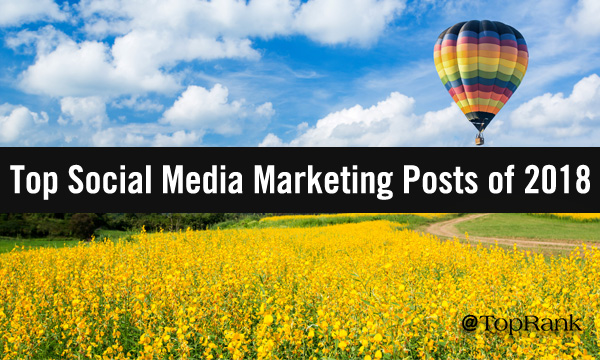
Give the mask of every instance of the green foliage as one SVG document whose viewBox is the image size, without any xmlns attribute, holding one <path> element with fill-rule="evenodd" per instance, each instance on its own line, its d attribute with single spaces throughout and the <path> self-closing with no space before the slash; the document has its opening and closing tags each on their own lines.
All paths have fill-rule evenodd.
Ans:
<svg viewBox="0 0 600 360">
<path fill-rule="evenodd" d="M 71 231 L 72 236 L 81 239 L 87 239 L 91 238 L 94 233 L 96 226 L 99 221 L 97 216 L 95 214 L 85 213 L 79 213 L 72 215 L 69 221 L 69 227 Z"/>
<path fill-rule="evenodd" d="M 252 214 L 216 213 L 98 213 L 94 214 L 48 213 L 1 213 L 0 218 L 0 236 L 16 238 L 44 238 L 49 237 L 82 239 L 90 237 L 94 232 L 99 238 L 99 232 L 107 230 L 138 232 L 144 226 L 151 232 L 163 229 L 169 231 L 185 230 L 189 227 L 195 230 L 203 230 L 215 224 L 227 222 L 234 223 L 253 215 L 257 220 L 260 216 Z"/>
<path fill-rule="evenodd" d="M 25 238 L 48 237 L 70 237 L 70 231 L 65 220 L 65 214 L 52 214 L 18 213 L 4 213 L 0 215 L 0 236 L 19 237 Z"/>
<path fill-rule="evenodd" d="M 245 217 L 245 214 L 223 213 L 151 213 L 147 214 L 143 213 L 128 213 L 124 214 L 106 214 L 105 216 L 107 229 L 122 230 L 122 231 L 131 230 L 139 230 L 143 225 L 149 231 L 158 231 L 162 229 L 169 231 L 185 230 L 189 227 L 195 230 L 204 230 L 211 225 L 227 221 L 236 221 Z"/>
<path fill-rule="evenodd" d="M 259 227 L 259 220 L 263 217 L 268 215 L 250 214 L 240 218 L 228 220 L 211 225 L 207 228 L 212 229 L 229 229 L 250 228 L 255 228 Z"/>
</svg>

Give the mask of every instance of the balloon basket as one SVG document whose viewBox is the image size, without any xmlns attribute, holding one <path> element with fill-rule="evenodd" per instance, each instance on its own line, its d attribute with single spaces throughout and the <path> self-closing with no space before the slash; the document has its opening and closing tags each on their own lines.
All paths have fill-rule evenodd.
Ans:
<svg viewBox="0 0 600 360">
<path fill-rule="evenodd" d="M 475 144 L 479 146 L 484 144 L 484 138 L 480 135 L 478 135 L 475 140 Z"/>
</svg>

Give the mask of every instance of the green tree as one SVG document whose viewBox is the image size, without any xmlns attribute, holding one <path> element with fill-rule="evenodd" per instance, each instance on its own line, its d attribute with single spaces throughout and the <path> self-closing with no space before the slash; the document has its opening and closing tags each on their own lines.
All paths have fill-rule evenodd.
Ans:
<svg viewBox="0 0 600 360">
<path fill-rule="evenodd" d="M 82 239 L 89 239 L 93 234 L 96 227 L 97 215 L 89 213 L 76 213 L 71 216 L 69 224 L 72 236 Z"/>
</svg>

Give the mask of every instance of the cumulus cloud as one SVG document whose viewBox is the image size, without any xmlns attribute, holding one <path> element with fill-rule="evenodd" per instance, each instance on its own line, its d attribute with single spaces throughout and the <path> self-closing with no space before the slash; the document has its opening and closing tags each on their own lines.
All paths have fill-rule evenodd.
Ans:
<svg viewBox="0 0 600 360">
<path fill-rule="evenodd" d="M 269 133 L 258 146 L 261 147 L 284 147 L 289 146 L 288 144 L 284 143 L 282 139 L 281 139 L 273 133 Z"/>
<path fill-rule="evenodd" d="M 107 98 L 97 96 L 81 97 L 65 97 L 60 100 L 61 114 L 58 120 L 60 134 L 64 141 L 70 144 L 101 146 L 191 146 L 200 144 L 205 134 L 210 133 L 225 135 L 235 135 L 247 130 L 260 131 L 275 113 L 272 104 L 268 102 L 260 105 L 250 104 L 243 99 L 229 100 L 229 90 L 220 83 L 209 89 L 193 85 L 188 87 L 157 122 L 137 122 L 121 123 L 127 119 L 110 119 L 107 114 Z M 119 108 L 127 107 L 145 111 L 157 111 L 161 105 L 136 97 L 131 97 L 112 102 L 112 106 Z"/>
<path fill-rule="evenodd" d="M 135 146 L 149 146 L 149 141 L 142 135 L 137 133 L 129 132 L 123 127 L 110 127 L 112 128 L 102 129 L 91 135 L 91 144 L 96 147 Z"/>
<path fill-rule="evenodd" d="M 572 137 L 586 134 L 595 129 L 600 128 L 600 104 L 598 100 L 600 96 L 600 78 L 596 73 L 581 80 L 575 85 L 571 94 L 567 97 L 562 93 L 552 94 L 548 93 L 534 98 L 518 107 L 511 115 L 512 126 L 516 128 L 527 129 L 532 132 L 559 138 Z"/>
<path fill-rule="evenodd" d="M 278 33 L 287 33 L 293 20 L 293 13 L 299 5 L 299 0 L 254 0 L 249 2 L 237 0 L 203 1 L 127 0 L 82 0 L 78 6 L 81 14 L 88 22 L 90 31 L 111 32 L 119 31 L 124 34 L 134 29 L 161 29 L 177 31 L 183 35 L 188 35 L 194 32 L 216 37 L 242 38 L 250 36 L 268 37 Z"/>
<path fill-rule="evenodd" d="M 321 119 L 312 127 L 303 126 L 299 128 L 300 134 L 287 144 L 274 134 L 268 134 L 259 146 L 413 146 L 459 144 L 463 145 L 470 142 L 473 128 L 466 120 L 456 105 L 452 105 L 439 111 L 429 112 L 421 116 L 414 113 L 414 99 L 394 91 L 388 98 L 368 108 L 364 108 L 360 105 L 332 113 Z"/>
<path fill-rule="evenodd" d="M 363 45 L 367 45 L 371 43 L 381 34 L 388 22 L 405 8 L 405 2 L 401 0 L 311 0 L 300 7 L 296 17 L 295 26 L 299 32 L 305 34 L 315 41 L 327 44 L 335 44 L 348 42 Z"/>
<path fill-rule="evenodd" d="M 70 39 L 61 38 L 52 52 L 39 52 L 35 63 L 21 74 L 20 86 L 25 92 L 55 96 L 90 96 L 94 95 L 113 96 L 128 94 L 144 94 L 150 92 L 166 94 L 175 92 L 180 86 L 176 75 L 163 70 L 164 66 L 172 66 L 181 61 L 190 61 L 195 59 L 210 60 L 218 58 L 246 57 L 250 58 L 257 57 L 256 51 L 250 48 L 250 41 L 246 39 L 212 39 L 199 35 L 194 38 L 181 38 L 175 33 L 159 33 L 155 31 L 132 31 L 126 35 L 116 39 L 112 47 L 101 41 L 85 41 L 78 43 Z M 27 32 L 28 36 L 42 45 L 37 46 L 47 48 L 49 43 L 43 37 Z M 19 44 L 16 38 L 12 44 Z M 22 43 L 27 39 L 19 39 Z"/>
<path fill-rule="evenodd" d="M 44 124 L 48 122 L 48 115 L 44 112 L 39 113 L 32 112 L 27 108 L 23 106 L 16 106 L 8 104 L 0 105 L 0 143 L 25 143 L 23 135 L 32 129 L 30 128 L 35 125 Z"/>
<path fill-rule="evenodd" d="M 226 58 L 244 58 L 255 59 L 260 56 L 257 51 L 251 48 L 251 43 L 249 39 L 230 38 L 226 37 L 216 38 L 207 35 L 201 32 L 188 34 L 170 30 L 171 29 L 135 29 L 123 36 L 116 39 L 112 49 L 112 54 L 115 66 L 133 73 L 140 72 L 144 73 L 156 70 L 157 67 L 166 66 L 171 66 L 181 61 L 204 60 L 210 60 Z"/>
<path fill-rule="evenodd" d="M 193 131 L 188 133 L 182 130 L 174 133 L 170 135 L 157 134 L 154 139 L 153 146 L 162 147 L 174 147 L 191 146 L 197 143 L 200 139 L 200 135 Z"/>
<path fill-rule="evenodd" d="M 132 123 L 121 125 L 112 123 L 101 129 L 90 129 L 94 131 L 80 141 L 88 141 L 89 137 L 92 146 L 102 147 L 111 146 L 152 146 L 152 140 L 157 134 L 166 133 L 170 131 L 163 126 L 153 123 Z M 81 131 L 77 131 L 77 136 L 81 135 Z"/>
<path fill-rule="evenodd" d="M 275 111 L 273 107 L 272 103 L 268 102 L 256 107 L 255 111 L 257 115 L 262 116 L 260 117 L 270 118 L 275 115 Z"/>
<path fill-rule="evenodd" d="M 165 111 L 161 122 L 180 128 L 203 130 L 210 130 L 218 134 L 239 134 L 243 127 L 244 120 L 257 120 L 256 117 L 268 120 L 274 113 L 271 102 L 255 107 L 243 100 L 229 101 L 229 90 L 221 84 L 217 84 L 210 90 L 202 87 L 193 85 L 188 87 L 175 102 L 172 107 Z"/>
<path fill-rule="evenodd" d="M 274 36 L 296 34 L 306 35 L 319 42 L 331 44 L 351 42 L 366 44 L 375 40 L 388 22 L 405 8 L 405 0 L 311 0 L 304 2 L 297 0 L 255 0 L 187 1 L 167 2 L 163 0 L 82 0 L 78 5 L 81 15 L 88 20 L 88 31 L 100 35 L 113 31 L 119 31 L 123 34 L 133 30 L 141 31 L 156 30 L 176 31 L 179 35 L 202 34 L 211 38 L 241 39 L 251 37 L 270 38 Z"/>
<path fill-rule="evenodd" d="M 36 61 L 22 75 L 20 85 L 25 92 L 61 97 L 69 96 L 80 97 L 97 95 L 117 97 L 121 95 L 144 95 L 148 93 L 170 94 L 179 90 L 180 78 L 171 69 L 183 62 L 234 59 L 256 60 L 260 58 L 260 52 L 253 48 L 251 38 L 258 37 L 266 39 L 278 36 L 305 35 L 320 43 L 327 44 L 351 43 L 366 46 L 376 41 L 390 21 L 405 8 L 405 0 L 311 0 L 304 2 L 297 0 L 222 0 L 218 1 L 114 0 L 83 0 L 73 7 L 84 23 L 83 30 L 87 32 L 87 40 L 78 42 L 54 32 L 54 38 L 49 37 L 49 29 L 43 28 L 37 31 L 26 31 L 12 37 L 10 46 L 35 42 L 38 50 Z"/>
<path fill-rule="evenodd" d="M 166 127 L 153 124 L 132 124 L 123 126 L 115 126 L 100 130 L 94 133 L 90 136 L 92 145 L 98 147 L 106 147 L 123 146 L 127 147 L 134 146 L 177 147 L 186 146 L 192 146 L 200 144 L 204 133 L 201 131 L 187 131 L 183 130 L 173 131 Z"/>
<path fill-rule="evenodd" d="M 142 112 L 159 112 L 163 110 L 164 106 L 161 104 L 152 101 L 148 99 L 141 99 L 137 96 L 131 96 L 131 97 L 113 102 L 112 105 L 116 108 L 130 108 Z"/>
<path fill-rule="evenodd" d="M 570 26 L 575 29 L 577 33 L 587 35 L 600 35 L 600 22 L 597 20 L 600 19 L 600 2 L 596 0 L 579 0 L 573 14 L 569 17 L 567 21 Z"/>
<path fill-rule="evenodd" d="M 442 146 L 459 146 L 472 145 L 476 131 L 468 122 L 455 104 L 438 111 L 431 111 L 419 116 L 414 111 L 414 99 L 393 91 L 388 98 L 368 108 L 364 108 L 360 105 L 334 112 L 317 121 L 313 127 L 302 124 L 297 129 L 297 135 L 287 142 L 270 132 L 258 146 Z M 536 97 L 521 105 L 511 113 L 506 113 L 496 118 L 486 130 L 488 145 L 507 146 L 597 146 L 600 133 L 600 76 L 594 74 L 580 80 L 574 87 L 572 93 L 566 97 L 563 93 L 547 94 Z M 502 119 L 511 119 L 507 123 Z"/>
<path fill-rule="evenodd" d="M 33 121 L 31 114 L 26 107 L 19 107 L 6 114 L 0 116 L 0 141 L 4 143 L 12 142 L 18 139 L 21 132 L 29 126 Z"/>
<path fill-rule="evenodd" d="M 67 18 L 66 14 L 61 11 L 56 3 L 52 0 L 4 0 L 0 2 L 0 27 L 5 26 L 13 26 L 35 21 L 40 20 L 64 20 Z"/>
<path fill-rule="evenodd" d="M 69 37 L 64 32 L 57 30 L 53 25 L 47 25 L 35 31 L 27 30 L 23 30 L 16 33 L 9 33 L 5 42 L 8 47 L 14 50 L 19 50 L 24 49 L 23 53 L 36 53 L 38 57 L 47 54 L 55 49 L 60 44 L 69 41 Z"/>
<path fill-rule="evenodd" d="M 415 99 L 393 91 L 386 99 L 370 107 L 358 105 L 328 114 L 311 126 L 303 122 L 297 126 L 291 140 L 285 140 L 272 133 L 267 134 L 258 146 L 465 146 L 472 145 L 476 131 L 455 104 L 437 111 L 430 111 L 420 115 L 415 112 Z M 92 143 L 97 146 L 190 146 L 199 144 L 206 132 L 227 134 L 240 132 L 245 126 L 243 116 L 271 115 L 272 106 L 268 103 L 258 106 L 251 105 L 242 100 L 230 101 L 227 87 L 217 84 L 211 90 L 191 85 L 164 114 L 161 124 L 140 124 L 114 127 L 98 131 L 92 138 Z M 556 145 L 585 146 L 596 145 L 600 132 L 600 107 L 597 101 L 600 96 L 600 76 L 595 74 L 578 81 L 569 97 L 561 93 L 543 95 L 532 99 L 512 112 L 497 118 L 486 131 L 488 144 L 504 146 L 519 145 L 541 146 Z M 510 118 L 508 124 L 502 119 Z"/>
<path fill-rule="evenodd" d="M 81 43 L 77 43 L 69 39 L 60 43 L 52 52 L 39 54 L 35 64 L 31 65 L 21 76 L 20 87 L 27 92 L 60 97 L 67 96 L 83 97 L 100 95 L 105 96 L 115 96 L 123 94 L 153 91 L 161 93 L 177 90 L 179 86 L 174 78 L 170 75 L 163 74 L 159 69 L 143 72 L 132 69 L 130 65 L 119 62 L 110 54 L 110 48 L 105 43 L 94 41 L 85 41 Z"/>
<path fill-rule="evenodd" d="M 60 125 L 65 125 L 69 123 L 80 124 L 84 126 L 100 128 L 104 122 L 108 120 L 105 102 L 99 97 L 92 97 L 80 98 L 66 97 L 60 100 L 62 115 L 58 121 Z"/>
</svg>

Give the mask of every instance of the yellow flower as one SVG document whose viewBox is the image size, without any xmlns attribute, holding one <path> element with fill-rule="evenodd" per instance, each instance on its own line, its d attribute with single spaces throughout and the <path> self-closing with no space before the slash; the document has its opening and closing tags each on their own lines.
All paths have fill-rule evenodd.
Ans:
<svg viewBox="0 0 600 360">
<path fill-rule="evenodd" d="M 500 355 L 509 358 L 561 359 L 574 358 L 594 359 L 588 345 L 597 343 L 600 320 L 592 316 L 600 311 L 600 295 L 596 292 L 600 276 L 600 249 L 582 246 L 568 255 L 548 259 L 541 254 L 496 246 L 471 245 L 417 233 L 391 221 L 380 220 L 331 226 L 279 228 L 277 222 L 262 221 L 261 228 L 147 233 L 143 231 L 132 241 L 102 241 L 65 248 L 45 248 L 0 254 L 0 337 L 4 359 L 51 358 L 75 359 L 88 356 L 94 359 L 158 358 L 193 359 L 289 359 L 334 357 L 373 360 L 392 353 L 394 357 L 498 359 Z M 542 337 L 528 331 L 486 333 L 484 320 L 480 320 L 480 328 L 472 333 L 461 330 L 460 321 L 465 315 L 487 315 L 525 321 L 524 314 L 534 314 L 541 319 L 549 316 L 559 327 L 572 316 L 585 329 L 561 336 L 550 331 Z M 439 340 L 461 343 L 461 347 L 439 346 Z"/>
<path fill-rule="evenodd" d="M 273 316 L 269 314 L 265 315 L 265 316 L 263 321 L 266 326 L 267 324 L 267 326 L 272 324 L 274 320 Z"/>
</svg>

